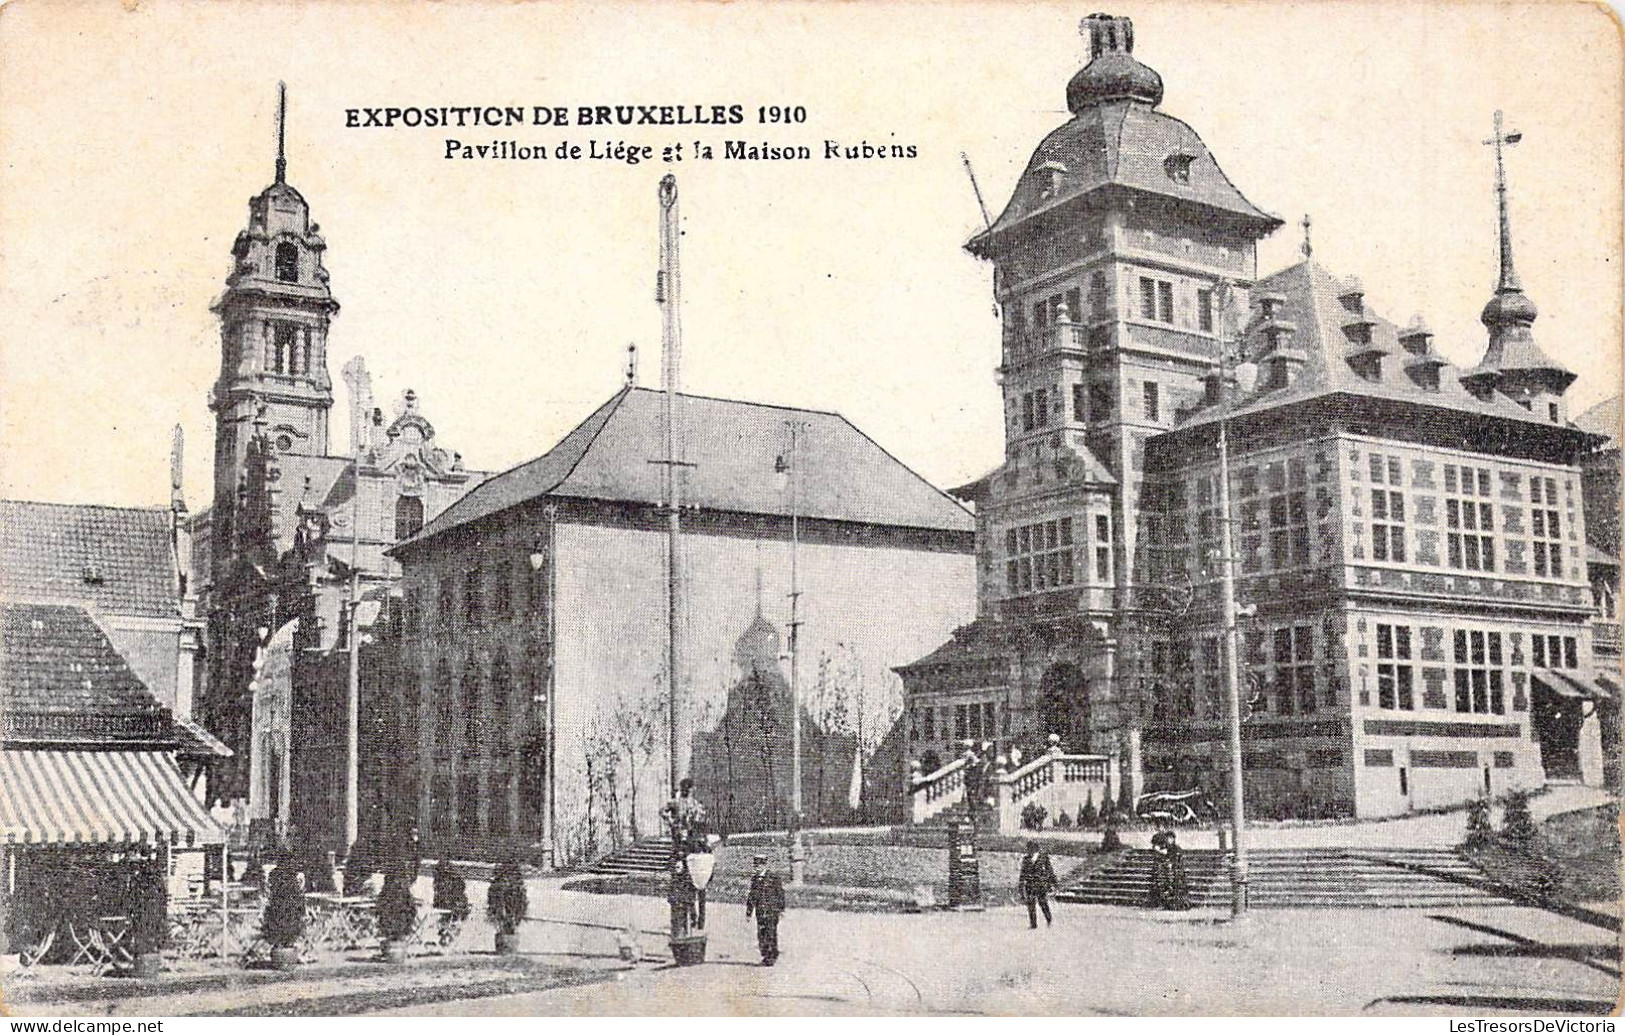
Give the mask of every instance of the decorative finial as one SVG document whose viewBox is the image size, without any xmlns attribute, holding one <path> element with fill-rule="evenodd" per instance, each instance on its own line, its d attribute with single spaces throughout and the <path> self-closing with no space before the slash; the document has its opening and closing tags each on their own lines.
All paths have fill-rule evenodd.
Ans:
<svg viewBox="0 0 1625 1035">
<path fill-rule="evenodd" d="M 1493 120 L 1494 135 L 1483 143 L 1487 146 L 1494 146 L 1496 161 L 1496 186 L 1499 220 L 1499 280 L 1497 290 L 1522 290 L 1514 267 L 1507 200 L 1507 190 L 1503 157 L 1504 148 L 1514 146 L 1521 140 L 1522 134 L 1518 132 L 1505 132 L 1502 111 L 1496 109 Z"/>
<path fill-rule="evenodd" d="M 184 430 L 178 422 L 174 427 L 172 434 L 171 467 L 171 509 L 177 513 L 184 513 L 186 509 L 183 487 Z"/>
<path fill-rule="evenodd" d="M 628 356 L 625 374 L 627 388 L 635 387 L 637 375 L 637 349 L 635 343 L 629 343 L 627 350 Z"/>
<path fill-rule="evenodd" d="M 278 81 L 277 152 L 275 167 L 275 182 L 279 184 L 285 183 L 286 176 L 285 141 L 286 97 L 285 82 Z"/>
<path fill-rule="evenodd" d="M 1301 251 L 1305 260 L 1310 260 L 1312 256 L 1312 241 L 1311 237 L 1312 221 L 1310 214 L 1305 213 L 1302 219 L 1301 224 L 1303 231 L 1303 241 L 1301 247 Z"/>
</svg>

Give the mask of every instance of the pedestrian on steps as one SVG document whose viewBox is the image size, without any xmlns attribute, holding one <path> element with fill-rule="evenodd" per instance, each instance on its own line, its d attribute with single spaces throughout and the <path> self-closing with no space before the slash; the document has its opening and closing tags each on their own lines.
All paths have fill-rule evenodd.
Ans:
<svg viewBox="0 0 1625 1035">
<path fill-rule="evenodd" d="M 1029 917 L 1030 929 L 1037 929 L 1037 914 L 1041 908 L 1047 927 L 1052 923 L 1052 915 L 1048 897 L 1057 884 L 1056 878 L 1050 858 L 1037 841 L 1029 840 L 1020 864 L 1018 880 L 1018 892 L 1026 904 Z"/>
<path fill-rule="evenodd" d="M 784 889 L 779 875 L 769 870 L 767 853 L 756 853 L 755 858 L 755 871 L 746 901 L 746 919 L 754 915 L 757 923 L 758 941 L 763 966 L 773 967 L 779 957 L 778 924 L 786 906 Z"/>
</svg>

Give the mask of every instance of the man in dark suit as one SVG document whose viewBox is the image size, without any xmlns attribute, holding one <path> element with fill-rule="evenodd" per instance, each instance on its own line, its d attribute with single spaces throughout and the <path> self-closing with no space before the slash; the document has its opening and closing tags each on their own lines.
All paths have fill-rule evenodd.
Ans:
<svg viewBox="0 0 1625 1035">
<path fill-rule="evenodd" d="M 1041 909 L 1047 926 L 1053 922 L 1048 896 L 1057 883 L 1051 860 L 1047 854 L 1036 841 L 1029 841 L 1021 861 L 1018 879 L 1018 890 L 1027 907 L 1031 929 L 1037 929 L 1037 912 Z"/>
<path fill-rule="evenodd" d="M 763 966 L 773 966 L 780 955 L 778 944 L 778 924 L 785 907 L 785 893 L 779 875 L 768 870 L 768 854 L 759 852 L 755 857 L 756 872 L 752 879 L 746 902 L 746 917 L 756 916 L 759 947 Z"/>
</svg>

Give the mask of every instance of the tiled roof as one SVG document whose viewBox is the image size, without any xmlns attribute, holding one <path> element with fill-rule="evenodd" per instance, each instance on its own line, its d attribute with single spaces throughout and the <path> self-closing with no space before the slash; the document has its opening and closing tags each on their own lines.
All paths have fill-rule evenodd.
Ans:
<svg viewBox="0 0 1625 1035">
<path fill-rule="evenodd" d="M 1271 229 L 1282 221 L 1254 206 L 1228 179 L 1196 132 L 1185 123 L 1142 102 L 1125 100 L 1093 105 L 1048 135 L 1032 156 L 1007 206 L 990 229 L 972 239 L 967 246 L 974 253 L 987 254 L 993 239 L 1012 226 L 1037 213 L 1052 209 L 1105 187 L 1116 186 L 1218 209 Z M 1166 163 L 1172 157 L 1188 167 L 1188 179 L 1174 179 Z"/>
<path fill-rule="evenodd" d="M 155 508 L 128 508 L 0 500 L 0 599 L 10 601 L 78 603 L 109 614 L 173 617 L 178 615 L 178 579 L 170 542 L 169 511 Z"/>
<path fill-rule="evenodd" d="M 1434 354 L 1438 368 L 1438 391 L 1430 390 L 1413 380 L 1405 362 L 1413 357 L 1399 343 L 1400 328 L 1365 305 L 1360 314 L 1346 307 L 1340 298 L 1353 282 L 1338 278 L 1316 262 L 1304 261 L 1261 279 L 1252 290 L 1253 300 L 1272 294 L 1284 299 L 1276 315 L 1296 328 L 1285 344 L 1305 354 L 1305 364 L 1286 388 L 1266 388 L 1261 378 L 1255 390 L 1224 404 L 1196 411 L 1182 422 L 1181 428 L 1206 424 L 1223 417 L 1233 417 L 1339 393 L 1413 403 L 1419 405 L 1551 428 L 1551 424 L 1499 393 L 1481 401 L 1459 382 L 1464 372 Z M 1371 381 L 1355 371 L 1348 361 L 1358 350 L 1344 330 L 1345 324 L 1369 320 L 1371 347 L 1383 353 L 1379 377 Z M 1245 333 L 1245 354 L 1253 359 L 1266 352 L 1264 328 L 1256 316 Z"/>
<path fill-rule="evenodd" d="M 78 606 L 0 603 L 0 702 L 5 712 L 51 713 L 95 717 L 159 716 L 167 713 L 88 613 Z"/>
<path fill-rule="evenodd" d="M 228 756 L 231 750 L 192 720 L 179 720 L 150 692 L 85 608 L 59 604 L 21 604 L 0 602 L 0 736 L 9 744 L 59 743 L 157 746 L 195 756 Z"/>
<path fill-rule="evenodd" d="M 788 449 L 787 419 L 805 423 L 799 444 L 801 517 L 888 526 L 971 533 L 974 522 L 964 507 L 906 467 L 838 414 L 680 394 L 678 429 L 680 459 L 695 466 L 684 468 L 683 504 L 712 510 L 775 515 L 788 514 L 789 500 L 775 476 L 775 460 Z M 486 480 L 430 522 L 411 542 L 419 542 L 543 495 L 650 504 L 662 502 L 662 472 L 656 461 L 663 450 L 663 406 L 661 392 L 638 388 L 620 391 L 543 456 Z"/>
<path fill-rule="evenodd" d="M 1612 448 L 1617 448 L 1617 441 L 1620 437 L 1622 429 L 1622 397 L 1617 395 L 1588 409 L 1574 419 L 1574 424 L 1583 430 L 1595 434 L 1604 436 L 1615 444 Z"/>
</svg>

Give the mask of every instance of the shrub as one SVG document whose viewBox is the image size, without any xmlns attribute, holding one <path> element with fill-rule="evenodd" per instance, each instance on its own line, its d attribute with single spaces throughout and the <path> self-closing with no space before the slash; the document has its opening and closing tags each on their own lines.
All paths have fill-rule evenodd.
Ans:
<svg viewBox="0 0 1625 1035">
<path fill-rule="evenodd" d="M 487 897 L 487 917 L 502 935 L 511 935 L 517 932 L 518 927 L 528 912 L 528 894 L 525 886 L 523 874 L 517 862 L 511 860 L 501 864 L 496 871 Z"/>
<path fill-rule="evenodd" d="M 343 894 L 348 897 L 355 897 L 364 893 L 365 886 L 372 876 L 381 870 L 380 856 L 375 842 L 369 839 L 355 841 L 350 847 L 343 872 Z"/>
<path fill-rule="evenodd" d="M 1068 830 L 1072 828 L 1073 823 L 1072 816 L 1063 810 L 1057 812 L 1054 820 L 1054 824 L 1057 829 L 1064 830 Z"/>
<path fill-rule="evenodd" d="M 290 948 L 297 944 L 304 931 L 305 923 L 305 908 L 302 894 L 295 871 L 285 863 L 272 870 L 267 880 L 269 897 L 262 922 L 262 935 L 274 948 Z"/>
<path fill-rule="evenodd" d="M 168 935 L 168 888 L 163 865 L 156 860 L 148 860 L 137 865 L 130 881 L 129 909 L 131 949 L 137 956 L 158 953 L 165 947 Z"/>
<path fill-rule="evenodd" d="M 466 920 L 470 914 L 471 907 L 467 897 L 465 879 L 449 861 L 442 860 L 435 870 L 433 885 L 433 908 L 447 910 L 451 919 L 457 921 Z"/>
<path fill-rule="evenodd" d="M 1490 802 L 1485 798 L 1480 798 L 1469 803 L 1466 815 L 1466 829 L 1465 844 L 1470 847 L 1481 847 L 1490 843 L 1493 837 L 1490 815 Z"/>
<path fill-rule="evenodd" d="M 381 939 L 385 941 L 401 941 L 410 936 L 415 929 L 417 918 L 417 903 L 411 892 L 411 883 L 409 875 L 403 867 L 397 866 L 390 869 L 376 907 L 378 930 Z"/>
<path fill-rule="evenodd" d="M 1092 828 L 1098 821 L 1099 816 L 1094 802 L 1092 789 L 1087 792 L 1086 801 L 1079 808 L 1076 824 L 1079 829 Z"/>
<path fill-rule="evenodd" d="M 1101 852 L 1111 852 L 1121 850 L 1124 846 L 1118 832 L 1119 824 L 1119 810 L 1113 809 L 1104 815 L 1104 833 L 1101 845 Z"/>
<path fill-rule="evenodd" d="M 1030 830 L 1041 830 L 1047 818 L 1048 813 L 1046 808 L 1036 802 L 1029 802 L 1021 811 L 1020 817 L 1022 828 Z"/>
<path fill-rule="evenodd" d="M 1506 795 L 1503 818 L 1502 836 L 1516 847 L 1522 849 L 1528 848 L 1535 840 L 1538 832 L 1530 812 L 1528 792 L 1521 790 L 1513 790 Z"/>
</svg>

